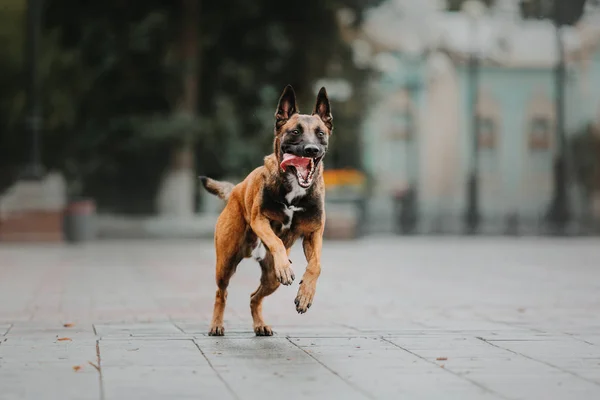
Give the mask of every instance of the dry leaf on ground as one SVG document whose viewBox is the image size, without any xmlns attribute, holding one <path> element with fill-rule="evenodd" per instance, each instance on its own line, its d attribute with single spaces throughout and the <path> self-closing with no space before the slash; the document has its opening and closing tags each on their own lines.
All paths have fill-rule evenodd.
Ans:
<svg viewBox="0 0 600 400">
<path fill-rule="evenodd" d="M 72 341 L 72 339 L 67 337 L 60 337 L 62 338 L 58 338 L 57 341 Z"/>
</svg>

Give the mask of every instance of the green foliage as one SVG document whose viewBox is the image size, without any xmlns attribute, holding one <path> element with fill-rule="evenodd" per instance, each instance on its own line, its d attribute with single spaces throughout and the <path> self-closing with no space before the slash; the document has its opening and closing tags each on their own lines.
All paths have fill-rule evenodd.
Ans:
<svg viewBox="0 0 600 400">
<path fill-rule="evenodd" d="M 315 101 L 314 82 L 323 77 L 345 78 L 354 83 L 354 98 L 343 104 L 333 104 L 336 124 L 329 166 L 359 166 L 358 133 L 366 75 L 352 66 L 349 47 L 341 41 L 335 19 L 335 11 L 343 5 L 359 12 L 374 1 L 345 0 L 317 2 L 288 2 L 235 0 L 228 3 L 202 2 L 198 16 L 199 96 L 196 116 L 185 115 L 179 112 L 183 89 L 184 61 L 180 55 L 182 18 L 187 12 L 182 1 L 152 0 L 137 3 L 109 0 L 102 2 L 82 2 L 78 0 L 48 0 L 44 9 L 43 46 L 39 69 L 42 80 L 44 124 L 43 153 L 45 166 L 66 172 L 74 191 L 94 195 L 102 209 L 149 212 L 158 182 L 169 162 L 170 150 L 182 142 L 195 143 L 198 172 L 218 177 L 225 175 L 244 175 L 257 166 L 271 149 L 275 106 L 281 89 L 290 82 L 296 88 L 302 112 L 310 112 Z M 0 0 L 13 5 L 0 14 L 0 44 L 9 43 L 7 50 L 0 53 L 0 81 L 6 89 L 0 97 L 0 122 L 3 126 L 0 153 L 4 166 L 22 164 L 27 147 L 22 128 L 26 96 L 23 71 L 24 0 Z"/>
<path fill-rule="evenodd" d="M 0 94 L 0 194 L 9 183 L 16 170 L 15 165 L 19 163 L 25 153 L 18 150 L 24 148 L 24 142 L 15 129 L 18 120 L 17 115 L 24 104 L 24 97 L 18 95 L 23 83 L 23 65 L 22 58 L 24 41 L 25 0 L 0 0 L 0 85 L 1 89 Z"/>
</svg>

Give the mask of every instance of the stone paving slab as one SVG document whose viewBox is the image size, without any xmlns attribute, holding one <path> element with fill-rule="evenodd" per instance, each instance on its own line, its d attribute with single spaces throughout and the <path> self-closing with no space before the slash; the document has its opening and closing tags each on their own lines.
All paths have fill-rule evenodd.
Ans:
<svg viewBox="0 0 600 400">
<path fill-rule="evenodd" d="M 34 337 L 22 338 L 9 336 L 4 339 L 0 345 L 0 399 L 8 399 L 98 399 L 100 391 L 100 382 L 98 371 L 88 363 L 97 364 L 96 339 L 58 341 L 52 337 Z M 81 368 L 76 372 L 74 368 Z"/>
<path fill-rule="evenodd" d="M 274 327 L 274 336 L 291 337 L 350 337 L 362 334 L 360 330 L 348 326 L 328 324 L 312 325 L 297 325 L 275 324 Z M 186 334 L 192 335 L 196 337 L 203 337 L 208 336 L 209 327 L 209 323 L 205 322 L 201 323 L 197 322 L 174 322 L 179 329 Z M 227 335 L 244 336 L 255 336 L 250 321 L 243 324 L 238 322 L 233 324 L 225 322 L 227 329 Z"/>
<path fill-rule="evenodd" d="M 360 399 L 373 398 L 319 362 L 286 338 L 256 338 L 244 340 L 207 338 L 195 340 L 215 370 L 240 398 L 249 399 L 262 399 L 277 398 L 296 399 L 319 398 Z"/>
<path fill-rule="evenodd" d="M 146 399 L 199 399 L 203 398 L 226 399 L 233 399 L 235 396 L 207 361 L 192 340 L 119 340 L 101 341 L 100 348 L 102 359 L 102 371 L 105 399 L 129 399 L 133 398 Z"/>
<path fill-rule="evenodd" d="M 290 340 L 325 365 L 339 373 L 340 377 L 370 393 L 376 393 L 376 398 L 385 399 L 395 399 L 400 398 L 423 399 L 453 398 L 462 399 L 480 399 L 497 398 L 489 390 L 478 386 L 414 354 L 399 348 L 388 341 L 375 337 L 370 338 L 299 338 Z M 371 368 L 377 364 L 376 374 Z"/>
<path fill-rule="evenodd" d="M 146 323 L 106 323 L 94 324 L 95 333 L 102 338 L 112 338 L 135 337 L 139 338 L 146 337 L 154 338 L 158 337 L 175 338 L 183 335 L 183 332 L 170 322 L 150 322 Z"/>
<path fill-rule="evenodd" d="M 242 261 L 230 285 L 225 319 L 226 337 L 207 337 L 207 333 L 215 294 L 213 241 L 98 242 L 82 246 L 0 246 L 0 400 L 78 399 L 327 399 L 552 399 L 586 400 L 600 398 L 600 241 L 594 240 L 403 238 L 369 238 L 355 242 L 326 242 L 323 253 L 323 269 L 312 310 L 299 316 L 293 305 L 299 282 L 279 290 L 264 301 L 264 317 L 276 332 L 273 338 L 255 338 L 249 311 L 249 296 L 259 283 L 259 269 L 252 261 Z M 305 263 L 301 248 L 295 247 L 290 255 L 297 277 L 302 273 Z"/>
<path fill-rule="evenodd" d="M 567 337 L 560 339 L 552 340 L 518 341 L 514 340 L 508 341 L 500 341 L 490 342 L 495 346 L 520 356 L 534 360 L 595 384 L 600 387 L 600 347 L 581 342 L 571 338 Z"/>
<path fill-rule="evenodd" d="M 425 359 L 431 361 L 435 360 L 447 370 L 467 378 L 471 381 L 489 389 L 505 398 L 534 398 L 555 399 L 578 398 L 593 398 L 599 393 L 600 387 L 570 372 L 562 370 L 536 359 L 523 356 L 496 345 L 492 345 L 475 337 L 465 336 L 460 337 L 408 339 L 399 338 L 387 339 L 392 343 Z M 446 360 L 437 361 L 440 357 Z M 539 341 L 531 343 L 544 343 Z"/>
</svg>

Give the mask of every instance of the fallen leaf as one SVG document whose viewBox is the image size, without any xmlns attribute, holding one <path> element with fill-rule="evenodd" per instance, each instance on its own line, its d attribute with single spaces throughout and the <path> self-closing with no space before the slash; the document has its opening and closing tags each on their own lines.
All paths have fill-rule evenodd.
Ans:
<svg viewBox="0 0 600 400">
<path fill-rule="evenodd" d="M 72 367 L 75 372 L 77 372 L 81 370 L 83 368 L 79 365 L 74 366 Z"/>
<path fill-rule="evenodd" d="M 63 327 L 68 328 L 70 328 L 74 326 L 76 324 L 72 323 L 67 323 L 63 324 Z"/>
<path fill-rule="evenodd" d="M 438 361 L 445 361 L 449 358 L 445 357 L 439 357 L 435 359 Z"/>
<path fill-rule="evenodd" d="M 67 337 L 60 337 L 62 338 L 58 338 L 57 341 L 72 341 L 72 339 Z"/>
<path fill-rule="evenodd" d="M 440 366 L 441 368 L 445 368 L 445 364 L 441 364 Z"/>
</svg>

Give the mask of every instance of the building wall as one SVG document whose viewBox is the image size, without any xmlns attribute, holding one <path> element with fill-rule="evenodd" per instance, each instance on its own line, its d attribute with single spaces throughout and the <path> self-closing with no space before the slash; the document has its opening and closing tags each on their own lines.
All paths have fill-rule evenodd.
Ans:
<svg viewBox="0 0 600 400">
<path fill-rule="evenodd" d="M 441 218 L 460 225 L 466 206 L 466 180 L 473 157 L 472 133 L 468 71 L 465 65 L 456 65 L 434 78 L 425 74 L 420 75 L 422 86 L 410 97 L 404 89 L 407 68 L 399 68 L 399 72 L 385 75 L 373 83 L 373 106 L 365 121 L 363 140 L 365 155 L 365 168 L 375 179 L 375 191 L 370 206 L 371 218 L 393 226 L 393 193 L 402 189 L 413 173 L 417 176 L 421 230 L 427 231 Z M 508 68 L 481 66 L 478 112 L 487 134 L 479 149 L 480 207 L 485 223 L 497 226 L 491 230 L 502 229 L 510 215 L 517 215 L 524 224 L 534 225 L 541 221 L 552 200 L 553 180 L 553 162 L 557 144 L 554 101 L 556 93 L 553 68 Z M 569 135 L 595 117 L 600 123 L 600 91 L 592 89 L 600 86 L 600 57 L 597 51 L 586 66 L 574 65 L 569 68 L 566 89 L 566 128 Z M 415 115 L 416 142 L 389 135 L 401 123 L 406 108 Z M 570 192 L 574 214 L 581 214 L 583 205 L 576 187 L 572 187 Z M 424 60 L 420 70 L 428 71 Z"/>
</svg>

